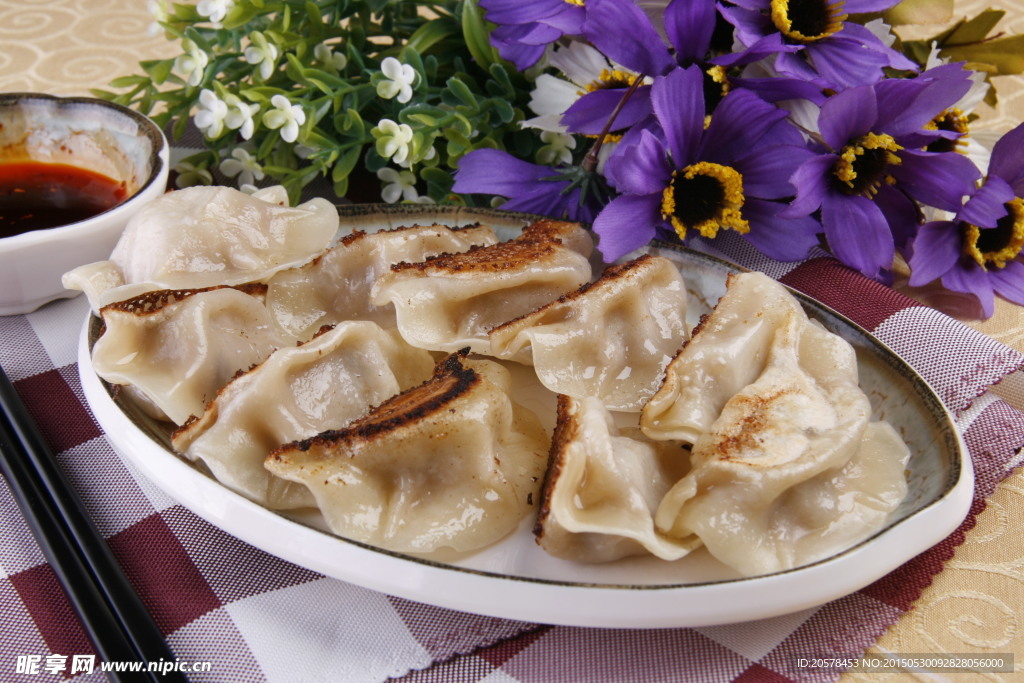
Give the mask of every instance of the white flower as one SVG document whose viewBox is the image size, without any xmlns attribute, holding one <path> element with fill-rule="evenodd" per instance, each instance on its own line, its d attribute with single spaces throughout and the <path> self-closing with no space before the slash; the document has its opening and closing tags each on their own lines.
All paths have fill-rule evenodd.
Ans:
<svg viewBox="0 0 1024 683">
<path fill-rule="evenodd" d="M 983 174 L 987 173 L 992 148 L 999 136 L 991 131 L 975 131 L 969 129 L 969 115 L 973 113 L 977 107 L 983 103 L 990 87 L 986 80 L 986 74 L 973 70 L 968 77 L 972 84 L 966 93 L 946 110 L 951 119 L 959 119 L 959 124 L 965 132 L 957 142 L 954 148 L 966 155 Z M 949 63 L 949 59 L 940 57 L 938 46 L 933 41 L 924 69 L 928 70 Z"/>
<path fill-rule="evenodd" d="M 347 66 L 348 62 L 346 55 L 342 53 L 334 52 L 332 47 L 326 43 L 319 43 L 314 49 L 314 57 L 323 64 L 331 66 L 338 71 L 342 70 Z"/>
<path fill-rule="evenodd" d="M 263 40 L 256 44 L 248 46 L 244 52 L 244 59 L 247 63 L 255 65 L 259 63 L 259 74 L 262 80 L 266 80 L 272 75 L 278 56 L 278 50 L 275 46 Z"/>
<path fill-rule="evenodd" d="M 177 175 L 175 180 L 175 184 L 179 189 L 196 185 L 211 185 L 213 182 L 212 174 L 206 169 L 197 167 L 191 162 L 185 161 L 181 161 L 173 167 Z"/>
<path fill-rule="evenodd" d="M 228 114 L 228 105 L 209 89 L 203 89 L 199 97 L 200 109 L 195 115 L 194 119 L 196 127 L 203 132 L 208 139 L 215 139 L 223 133 L 225 125 L 225 119 Z"/>
<path fill-rule="evenodd" d="M 259 105 L 247 103 L 234 94 L 227 94 L 225 99 L 228 109 L 224 122 L 230 130 L 238 130 L 242 138 L 246 140 L 251 139 L 255 129 L 254 115 L 260 110 Z"/>
<path fill-rule="evenodd" d="M 385 99 L 391 99 L 397 97 L 397 102 L 406 103 L 412 99 L 412 88 L 416 79 L 416 72 L 412 66 L 402 63 L 394 57 L 386 57 L 381 64 L 381 71 L 386 78 L 378 83 L 376 89 L 379 96 Z"/>
<path fill-rule="evenodd" d="M 567 134 L 546 130 L 541 132 L 540 137 L 543 142 L 547 143 L 537 151 L 537 162 L 542 165 L 567 164 L 572 164 L 572 151 L 576 146 L 576 141 L 574 137 Z"/>
<path fill-rule="evenodd" d="M 306 117 L 301 105 L 293 105 L 288 98 L 280 94 L 272 96 L 271 103 L 275 108 L 264 115 L 263 122 L 271 129 L 281 129 L 281 138 L 286 142 L 294 142 L 298 137 L 299 127 L 305 123 Z"/>
<path fill-rule="evenodd" d="M 522 122 L 521 126 L 565 134 L 566 128 L 561 123 L 561 116 L 586 92 L 603 87 L 628 85 L 629 80 L 635 78 L 636 74 L 612 63 L 597 49 L 585 43 L 574 41 L 549 51 L 548 55 L 549 63 L 563 74 L 563 79 L 550 74 L 542 74 L 536 78 L 529 106 L 539 116 Z M 644 82 L 652 82 L 648 77 Z"/>
<path fill-rule="evenodd" d="M 401 199 L 411 202 L 417 201 L 419 196 L 415 186 L 417 178 L 411 171 L 400 171 L 390 168 L 383 168 L 377 171 L 377 176 L 383 183 L 381 194 L 382 199 L 387 203 L 394 203 Z"/>
<path fill-rule="evenodd" d="M 399 124 L 389 119 L 382 119 L 370 133 L 376 138 L 375 148 L 378 154 L 385 159 L 391 158 L 394 163 L 399 164 L 405 162 L 409 155 L 411 142 L 413 138 L 413 132 L 409 124 Z"/>
<path fill-rule="evenodd" d="M 155 37 L 163 32 L 162 22 L 167 22 L 170 18 L 170 13 L 167 4 L 167 0 L 148 0 L 147 7 L 149 13 L 153 19 L 147 30 L 147 34 L 151 37 Z"/>
<path fill-rule="evenodd" d="M 193 40 L 185 38 L 182 44 L 185 53 L 175 58 L 174 69 L 186 79 L 189 86 L 197 86 L 203 81 L 204 73 L 209 61 L 209 57 Z"/>
<path fill-rule="evenodd" d="M 437 156 L 436 150 L 433 146 L 429 146 L 423 154 L 418 159 L 414 159 L 408 156 L 401 162 L 396 162 L 401 168 L 410 168 L 413 163 L 417 163 L 421 161 L 429 161 Z"/>
<path fill-rule="evenodd" d="M 256 158 L 251 155 L 247 149 L 237 147 L 231 151 L 231 155 L 220 162 L 219 169 L 227 177 L 238 177 L 238 183 L 240 187 L 251 185 L 265 177 L 264 171 Z"/>
<path fill-rule="evenodd" d="M 223 20 L 228 12 L 233 8 L 235 4 L 234 0 L 199 0 L 196 6 L 197 13 L 208 18 L 213 23 L 218 24 Z"/>
</svg>

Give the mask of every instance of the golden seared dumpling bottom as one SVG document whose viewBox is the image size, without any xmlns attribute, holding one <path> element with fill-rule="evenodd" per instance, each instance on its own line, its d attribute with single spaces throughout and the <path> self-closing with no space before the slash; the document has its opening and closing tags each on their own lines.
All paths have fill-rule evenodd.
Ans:
<svg viewBox="0 0 1024 683">
<path fill-rule="evenodd" d="M 447 548 L 460 552 L 483 548 L 510 533 L 535 509 L 547 460 L 549 437 L 533 413 L 513 403 L 509 396 L 511 381 L 507 370 L 491 360 L 468 360 L 460 353 L 451 355 L 439 363 L 431 380 L 390 399 L 344 429 L 332 431 L 273 450 L 264 465 L 277 476 L 306 485 L 312 493 L 331 531 L 341 536 L 397 552 L 428 553 Z"/>
</svg>

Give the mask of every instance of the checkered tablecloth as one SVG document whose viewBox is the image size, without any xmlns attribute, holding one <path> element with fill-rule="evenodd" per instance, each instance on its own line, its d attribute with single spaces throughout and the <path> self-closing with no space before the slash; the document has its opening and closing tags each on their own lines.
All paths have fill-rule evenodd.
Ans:
<svg viewBox="0 0 1024 683">
<path fill-rule="evenodd" d="M 823 255 L 798 265 L 767 263 L 737 243 L 725 255 L 744 266 L 759 268 L 835 308 L 874 333 L 913 365 L 934 388 L 956 418 L 973 457 L 976 479 L 975 503 L 967 520 L 950 538 L 863 590 L 823 606 L 759 622 L 691 629 L 617 630 L 557 627 L 458 613 L 385 595 L 319 575 L 259 551 L 202 521 L 117 457 L 84 404 L 76 366 L 77 339 L 88 308 L 83 298 L 57 302 L 29 315 L 0 318 L 0 360 L 112 548 L 182 662 L 210 662 L 210 672 L 190 674 L 193 681 L 354 682 L 406 677 L 409 681 L 580 682 L 835 680 L 841 671 L 812 672 L 795 668 L 795 656 L 808 653 L 861 653 L 909 608 L 960 543 L 994 486 L 1018 463 L 1024 438 L 1024 415 L 987 390 L 996 381 L 1019 382 L 1024 358 L 1018 353 L 941 314 L 862 277 Z M 32 655 L 45 666 L 49 655 L 89 654 L 93 651 L 4 485 L 0 487 L 0 681 L 102 681 L 100 672 L 73 676 L 53 665 L 54 673 L 17 673 L 17 664 Z"/>
</svg>

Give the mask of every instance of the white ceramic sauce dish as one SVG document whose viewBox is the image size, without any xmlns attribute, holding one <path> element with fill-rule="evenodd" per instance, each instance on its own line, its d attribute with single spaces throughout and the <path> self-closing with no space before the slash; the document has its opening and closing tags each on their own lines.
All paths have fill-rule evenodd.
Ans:
<svg viewBox="0 0 1024 683">
<path fill-rule="evenodd" d="M 65 289 L 61 275 L 80 265 L 107 258 L 129 219 L 139 208 L 166 190 L 169 167 L 169 145 L 160 128 L 148 117 L 120 105 L 94 98 L 62 97 L 33 93 L 0 93 L 0 165 L 30 162 L 70 166 L 103 176 L 123 186 L 125 197 L 120 203 L 91 217 L 64 225 L 0 237 L 0 316 L 31 312 L 49 301 L 78 295 L 79 291 Z"/>
</svg>

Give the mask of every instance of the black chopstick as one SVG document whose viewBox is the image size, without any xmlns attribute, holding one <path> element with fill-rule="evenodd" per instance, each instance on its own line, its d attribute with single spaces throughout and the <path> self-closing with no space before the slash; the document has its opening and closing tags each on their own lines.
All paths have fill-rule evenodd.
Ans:
<svg viewBox="0 0 1024 683">
<path fill-rule="evenodd" d="M 108 662 L 142 662 L 143 672 L 106 672 L 112 681 L 186 681 L 184 674 L 161 664 L 176 661 L 176 657 L 130 583 L 69 482 L 57 465 L 52 451 L 29 414 L 4 370 L 0 366 L 0 468 L 26 521 L 63 588 L 100 658 Z"/>
</svg>

